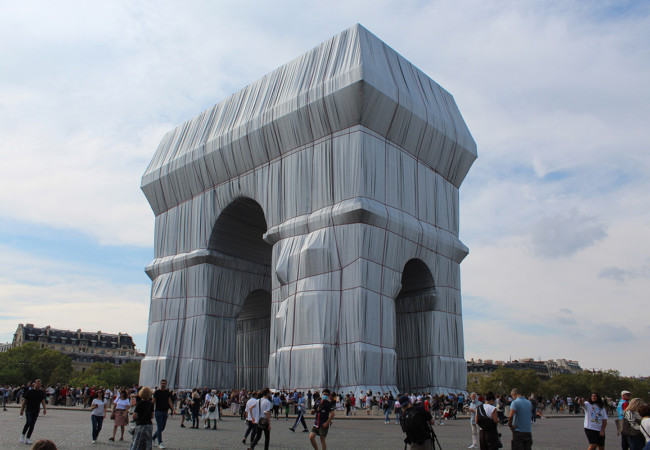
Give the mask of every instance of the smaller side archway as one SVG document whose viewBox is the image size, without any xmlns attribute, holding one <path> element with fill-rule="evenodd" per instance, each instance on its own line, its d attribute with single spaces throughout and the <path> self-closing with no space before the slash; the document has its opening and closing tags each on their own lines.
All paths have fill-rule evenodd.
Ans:
<svg viewBox="0 0 650 450">
<path fill-rule="evenodd" d="M 406 264 L 403 271 L 401 281 L 402 287 L 395 301 L 396 323 L 396 349 L 397 371 L 397 385 L 400 392 L 418 392 L 432 385 L 430 379 L 433 374 L 429 356 L 434 353 L 434 331 L 430 313 L 436 309 L 436 291 L 433 277 L 427 265 L 419 259 L 411 259 Z"/>
<path fill-rule="evenodd" d="M 237 329 L 235 359 L 235 389 L 262 389 L 268 385 L 268 366 L 269 358 L 271 317 L 271 294 L 264 290 L 256 290 L 247 296 L 237 320 Z"/>
</svg>

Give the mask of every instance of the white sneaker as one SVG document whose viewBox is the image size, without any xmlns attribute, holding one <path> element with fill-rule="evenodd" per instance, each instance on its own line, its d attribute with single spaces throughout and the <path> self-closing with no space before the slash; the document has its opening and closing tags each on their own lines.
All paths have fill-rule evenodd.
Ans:
<svg viewBox="0 0 650 450">
<path fill-rule="evenodd" d="M 24 443 L 25 441 L 25 435 L 21 435 L 20 439 L 20 443 Z"/>
<path fill-rule="evenodd" d="M 96 444 L 96 442 L 97 441 L 93 440 L 92 439 L 91 444 Z"/>
<path fill-rule="evenodd" d="M 30 438 L 28 438 L 25 440 L 25 444 L 29 444 L 28 445 L 32 444 L 32 442 Z"/>
<path fill-rule="evenodd" d="M 165 447 L 163 443 L 160 443 L 158 446 L 159 448 L 164 449 Z"/>
</svg>

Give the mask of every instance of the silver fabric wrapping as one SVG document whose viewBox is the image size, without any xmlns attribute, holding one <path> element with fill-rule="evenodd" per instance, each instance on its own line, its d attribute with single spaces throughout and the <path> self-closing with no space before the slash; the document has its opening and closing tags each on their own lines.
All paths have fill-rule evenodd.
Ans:
<svg viewBox="0 0 650 450">
<path fill-rule="evenodd" d="M 165 377 L 174 388 L 190 387 L 309 389 L 329 387 L 338 391 L 415 391 L 446 392 L 464 390 L 466 381 L 460 291 L 460 263 L 469 251 L 459 239 L 458 189 L 477 155 L 476 146 L 451 95 L 360 25 L 355 25 L 166 134 L 142 179 L 142 188 L 155 214 L 155 259 L 146 269 L 153 282 L 146 354 L 141 370 L 141 384 L 153 385 Z"/>
</svg>

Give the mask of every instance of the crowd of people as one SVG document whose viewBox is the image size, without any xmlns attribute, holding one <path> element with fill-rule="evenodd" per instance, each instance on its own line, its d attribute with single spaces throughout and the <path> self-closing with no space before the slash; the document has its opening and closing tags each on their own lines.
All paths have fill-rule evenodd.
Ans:
<svg viewBox="0 0 650 450">
<path fill-rule="evenodd" d="M 288 430 L 295 433 L 299 427 L 309 435 L 309 441 L 314 449 L 327 447 L 326 438 L 336 410 L 347 415 L 382 413 L 385 424 L 399 423 L 411 448 L 430 448 L 435 440 L 434 425 L 441 425 L 462 415 L 469 415 L 471 442 L 468 448 L 496 449 L 502 446 L 498 425 L 507 425 L 512 429 L 512 449 L 527 449 L 532 447 L 532 425 L 550 409 L 551 413 L 584 414 L 584 427 L 590 450 L 603 449 L 608 417 L 615 415 L 617 432 L 621 437 L 622 450 L 650 450 L 650 407 L 638 398 L 632 399 L 629 391 L 622 391 L 620 399 L 615 400 L 593 393 L 587 398 L 576 396 L 544 398 L 540 395 L 523 396 L 514 388 L 509 396 L 496 396 L 490 392 L 486 394 L 410 394 L 395 396 L 391 393 L 333 393 L 326 389 L 321 392 L 273 391 L 267 388 L 261 391 L 233 390 L 228 391 L 200 388 L 176 392 L 168 389 L 165 379 L 153 390 L 147 387 L 112 388 L 85 386 L 81 389 L 55 386 L 43 388 L 39 379 L 24 386 L 0 388 L 4 409 L 9 402 L 20 404 L 20 414 L 26 418 L 19 442 L 30 444 L 39 413 L 47 414 L 47 406 L 76 405 L 89 409 L 91 418 L 91 443 L 97 443 L 107 414 L 112 422 L 110 441 L 125 440 L 125 432 L 130 433 L 131 449 L 150 449 L 155 442 L 159 448 L 165 448 L 163 437 L 169 415 L 181 414 L 180 428 L 217 430 L 224 413 L 240 418 L 245 424 L 241 442 L 254 449 L 264 436 L 264 448 L 269 448 L 272 421 L 293 416 Z M 314 416 L 312 427 L 308 427 L 305 416 L 310 411 Z"/>
</svg>

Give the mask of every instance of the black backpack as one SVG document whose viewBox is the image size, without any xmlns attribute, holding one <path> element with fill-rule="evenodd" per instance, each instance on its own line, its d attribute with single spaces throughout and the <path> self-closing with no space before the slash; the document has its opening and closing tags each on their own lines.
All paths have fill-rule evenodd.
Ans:
<svg viewBox="0 0 650 450">
<path fill-rule="evenodd" d="M 476 418 L 476 422 L 479 426 L 479 427 L 485 431 L 489 431 L 497 429 L 497 424 L 493 421 L 491 417 L 487 416 L 487 415 L 482 404 L 477 409 Z"/>
<path fill-rule="evenodd" d="M 405 442 L 410 443 L 416 443 L 422 445 L 426 440 L 431 438 L 430 430 L 425 417 L 418 411 L 414 407 L 410 408 L 401 416 L 400 421 L 401 426 L 407 437 Z"/>
</svg>

